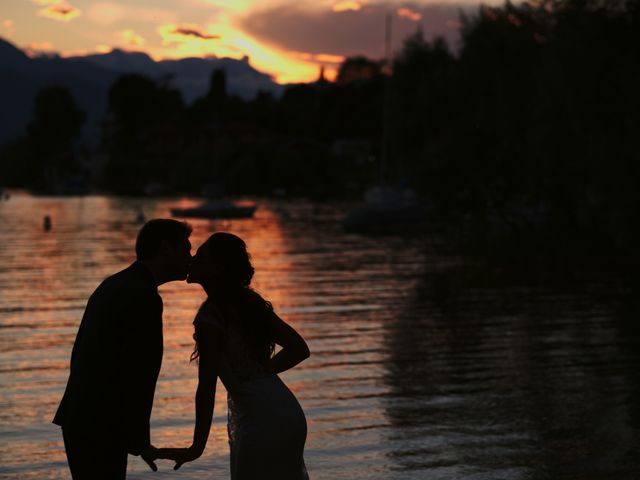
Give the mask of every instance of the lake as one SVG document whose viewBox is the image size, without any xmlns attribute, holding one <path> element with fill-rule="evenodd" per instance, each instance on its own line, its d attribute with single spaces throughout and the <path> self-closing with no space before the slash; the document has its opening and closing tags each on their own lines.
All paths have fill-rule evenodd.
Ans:
<svg viewBox="0 0 640 480">
<path fill-rule="evenodd" d="M 640 479 L 640 320 L 623 316 L 600 288 L 484 287 L 460 280 L 461 259 L 436 253 L 433 236 L 365 236 L 344 233 L 340 225 L 349 204 L 264 200 L 253 219 L 227 221 L 191 220 L 194 250 L 215 230 L 231 231 L 245 239 L 257 270 L 253 286 L 274 304 L 276 311 L 307 339 L 312 357 L 281 376 L 298 397 L 307 417 L 309 429 L 305 457 L 311 479 L 469 480 L 580 479 Z M 169 216 L 169 207 L 197 205 L 192 198 L 40 197 L 18 193 L 0 205 L 0 479 L 69 479 L 59 427 L 50 423 L 67 381 L 70 352 L 86 301 L 101 280 L 133 262 L 139 210 L 148 218 Z M 164 360 L 157 387 L 152 418 L 152 442 L 157 446 L 189 446 L 193 431 L 196 366 L 188 362 L 192 347 L 192 320 L 204 296 L 199 286 L 176 282 L 159 287 L 164 301 Z M 129 457 L 129 479 L 221 479 L 229 477 L 226 431 L 226 393 L 219 382 L 211 437 L 203 457 L 174 473 L 171 462 L 159 461 L 159 473 L 150 472 L 138 457 Z M 43 231 L 43 215 L 51 215 L 52 230 Z"/>
</svg>

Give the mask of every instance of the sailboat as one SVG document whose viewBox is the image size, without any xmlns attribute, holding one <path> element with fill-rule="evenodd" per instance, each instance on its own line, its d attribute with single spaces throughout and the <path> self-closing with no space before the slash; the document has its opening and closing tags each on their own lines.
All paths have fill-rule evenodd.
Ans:
<svg viewBox="0 0 640 480">
<path fill-rule="evenodd" d="M 365 202 L 351 210 L 343 221 L 343 226 L 347 232 L 358 233 L 396 233 L 422 230 L 425 226 L 425 210 L 417 201 L 414 191 L 408 187 L 400 188 L 386 184 L 380 183 L 369 188 L 365 193 Z"/>
<path fill-rule="evenodd" d="M 245 218 L 252 218 L 258 206 L 253 203 L 236 203 L 223 197 L 223 188 L 216 184 L 209 183 L 204 186 L 202 190 L 203 195 L 209 199 L 196 207 L 182 208 L 171 208 L 171 212 L 173 217 L 192 218 L 224 219 Z"/>
<path fill-rule="evenodd" d="M 221 199 L 203 203 L 195 207 L 187 208 L 172 208 L 171 212 L 174 217 L 193 218 L 225 219 L 242 218 L 251 218 L 258 206 L 254 204 L 248 205 L 240 205 L 228 200 Z"/>
<path fill-rule="evenodd" d="M 384 92 L 384 102 L 383 127 L 381 156 L 379 166 L 378 182 L 366 190 L 364 197 L 364 203 L 351 210 L 343 221 L 343 225 L 346 231 L 358 233 L 391 233 L 421 230 L 425 227 L 425 209 L 418 202 L 415 191 L 408 186 L 408 182 L 402 181 L 396 186 L 392 185 L 385 180 L 389 153 L 389 119 L 391 102 L 390 93 L 390 77 L 387 77 Z M 386 47 L 386 65 L 390 67 L 391 49 L 391 14 L 387 14 L 385 39 Z M 390 76 L 390 72 L 386 72 Z"/>
</svg>

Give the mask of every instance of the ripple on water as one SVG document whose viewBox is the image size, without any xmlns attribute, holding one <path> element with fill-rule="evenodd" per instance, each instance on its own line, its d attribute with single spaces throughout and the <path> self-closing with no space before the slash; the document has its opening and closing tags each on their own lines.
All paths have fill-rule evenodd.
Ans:
<svg viewBox="0 0 640 480">
<path fill-rule="evenodd" d="M 442 287 L 442 271 L 452 271 L 460 262 L 435 255 L 425 247 L 426 240 L 397 237 L 366 237 L 342 234 L 339 223 L 346 206 L 338 204 L 285 203 L 291 217 L 286 222 L 271 212 L 275 205 L 264 201 L 253 220 L 226 222 L 195 221 L 192 242 L 196 247 L 215 229 L 234 231 L 247 241 L 257 270 L 255 285 L 308 340 L 313 355 L 299 367 L 282 375 L 304 407 L 309 425 L 306 460 L 312 479 L 485 480 L 640 478 L 640 353 L 638 337 L 624 332 L 609 307 L 584 294 L 566 294 L 520 287 L 504 290 L 456 285 Z M 60 432 L 50 422 L 65 385 L 71 347 L 87 298 L 102 279 L 131 263 L 137 226 L 133 220 L 141 208 L 148 218 L 168 215 L 171 204 L 196 200 L 110 198 L 99 196 L 79 198 L 51 198 L 16 195 L 0 206 L 0 413 L 0 477 L 10 479 L 57 479 L 68 478 Z M 153 442 L 158 445 L 187 445 L 192 435 L 196 368 L 189 364 L 193 316 L 204 297 L 198 286 L 175 283 L 160 287 L 165 306 L 165 354 L 153 408 Z M 183 468 L 183 477 L 194 479 L 228 478 L 225 389 L 219 387 L 209 448 L 201 460 Z M 166 461 L 158 473 L 146 472 L 143 462 L 132 456 L 129 468 L 133 478 L 177 478 Z M 53 217 L 53 230 L 44 234 L 40 221 L 45 212 Z"/>
</svg>

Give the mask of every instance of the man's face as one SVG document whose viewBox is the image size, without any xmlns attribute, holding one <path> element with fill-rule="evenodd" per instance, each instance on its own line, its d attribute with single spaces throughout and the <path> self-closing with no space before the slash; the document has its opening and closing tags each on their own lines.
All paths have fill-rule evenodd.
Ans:
<svg viewBox="0 0 640 480">
<path fill-rule="evenodd" d="M 191 259 L 191 244 L 188 238 L 186 238 L 182 241 L 174 244 L 168 242 L 164 245 L 165 251 L 163 257 L 166 261 L 166 267 L 168 272 L 172 279 L 179 280 L 185 280 L 187 276 Z"/>
</svg>

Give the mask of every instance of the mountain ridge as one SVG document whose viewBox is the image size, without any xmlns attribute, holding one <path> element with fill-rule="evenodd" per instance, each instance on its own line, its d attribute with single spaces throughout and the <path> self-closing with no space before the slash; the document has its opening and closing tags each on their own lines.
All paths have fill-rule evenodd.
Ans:
<svg viewBox="0 0 640 480">
<path fill-rule="evenodd" d="M 56 54 L 32 57 L 6 39 L 0 37 L 0 106 L 0 145 L 12 140 L 23 134 L 31 117 L 34 99 L 40 89 L 53 84 L 61 85 L 69 89 L 79 107 L 88 114 L 83 130 L 83 138 L 90 146 L 99 143 L 101 132 L 100 124 L 107 111 L 107 95 L 110 85 L 121 75 L 127 73 L 139 73 L 157 80 L 170 79 L 170 84 L 180 91 L 186 103 L 192 103 L 195 99 L 205 95 L 208 89 L 212 72 L 219 67 L 226 72 L 228 93 L 246 99 L 252 98 L 260 91 L 269 91 L 277 97 L 285 87 L 275 82 L 270 75 L 260 72 L 250 65 L 248 57 L 239 60 L 223 57 L 188 57 L 177 59 L 155 61 L 144 52 L 134 52 L 117 49 L 107 53 L 99 53 L 83 56 L 61 57 Z"/>
</svg>

